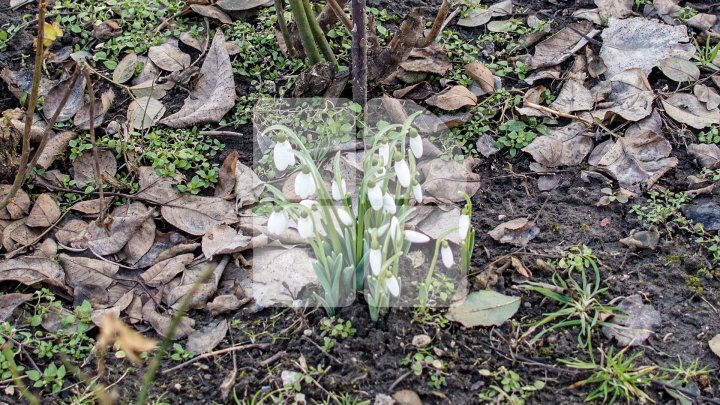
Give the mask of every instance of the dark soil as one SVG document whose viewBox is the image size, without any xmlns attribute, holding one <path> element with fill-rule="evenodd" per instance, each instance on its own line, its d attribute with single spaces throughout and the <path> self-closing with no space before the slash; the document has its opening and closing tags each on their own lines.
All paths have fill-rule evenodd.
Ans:
<svg viewBox="0 0 720 405">
<path fill-rule="evenodd" d="M 558 359 L 588 358 L 583 350 L 577 348 L 575 330 L 560 332 L 532 347 L 518 340 L 521 329 L 557 308 L 538 294 L 515 289 L 514 275 L 507 273 L 496 289 L 507 294 L 521 296 L 523 304 L 513 320 L 497 328 L 466 329 L 456 324 L 440 325 L 412 322 L 414 310 L 406 308 L 394 309 L 377 323 L 372 323 L 362 300 L 340 310 L 337 316 L 351 321 L 358 334 L 339 341 L 330 354 L 321 351 L 320 320 L 325 316 L 322 310 L 269 309 L 254 313 L 244 309 L 232 317 L 233 327 L 220 348 L 245 343 L 270 343 L 269 350 L 253 349 L 202 360 L 157 378 L 151 396 L 168 403 L 221 403 L 219 386 L 233 369 L 233 356 L 237 364 L 236 397 L 245 400 L 260 392 L 270 392 L 281 386 L 280 377 L 282 370 L 298 370 L 298 363 L 329 368 L 326 374 L 317 378 L 320 385 L 304 384 L 302 391 L 309 399 L 321 401 L 333 393 L 367 400 L 405 388 L 418 392 L 425 403 L 476 403 L 479 392 L 488 389 L 489 381 L 477 372 L 481 369 L 495 370 L 503 366 L 518 372 L 526 383 L 543 380 L 548 386 L 528 399 L 528 403 L 582 403 L 587 390 L 570 386 L 587 376 L 559 364 Z M 662 325 L 644 345 L 634 350 L 643 351 L 640 364 L 670 367 L 680 359 L 686 365 L 697 359 L 701 365 L 720 370 L 720 359 L 710 351 L 707 341 L 720 330 L 720 314 L 716 311 L 720 298 L 719 280 L 704 280 L 704 295 L 698 298 L 688 286 L 687 279 L 709 262 L 687 233 L 663 234 L 657 250 L 633 252 L 618 242 L 642 225 L 630 211 L 630 205 L 613 204 L 605 208 L 596 207 L 603 183 L 581 181 L 577 167 L 558 174 L 561 186 L 550 192 L 537 192 L 536 177 L 529 169 L 529 158 L 522 154 L 512 161 L 505 157 L 484 160 L 479 170 L 483 180 L 481 192 L 473 198 L 476 210 L 472 221 L 477 231 L 473 268 L 477 273 L 502 255 L 515 254 L 533 271 L 535 281 L 550 282 L 550 276 L 534 264 L 537 258 L 555 257 L 571 246 L 588 245 L 601 261 L 602 278 L 609 288 L 606 299 L 640 294 L 662 314 Z M 418 334 L 430 335 L 436 357 L 445 363 L 446 384 L 438 389 L 430 388 L 427 375 L 417 376 L 401 360 L 416 352 L 411 340 Z M 504 220 L 526 216 L 536 218 L 541 231 L 525 250 L 494 242 L 486 233 Z M 145 368 L 129 368 L 127 362 L 109 358 L 107 383 L 119 381 L 114 387 L 122 404 L 132 401 L 141 386 Z M 689 156 L 676 147 L 680 166 L 660 179 L 659 185 L 675 191 L 687 190 L 687 176 L 699 172 Z M 228 147 L 222 157 L 235 148 L 244 164 L 252 165 L 252 125 L 238 128 L 223 128 L 243 135 L 219 138 Z M 429 6 L 433 11 L 441 1 L 402 1 L 372 0 L 369 4 L 403 17 L 413 6 Z M 30 50 L 30 28 L 0 56 L 0 66 L 19 67 L 20 54 Z M 549 14 L 568 15 L 575 8 L 592 2 L 586 1 L 559 6 L 544 0 L 530 0 L 525 6 L 531 10 L 546 10 Z M 703 397 L 720 398 L 720 379 L 715 372 L 701 387 Z M 0 3 L 0 25 L 20 19 L 21 11 L 10 11 L 7 2 Z M 17 101 L 0 81 L 0 106 L 4 109 L 17 107 Z M 673 402 L 660 386 L 649 389 L 652 397 L 661 404 Z M 210 321 L 205 310 L 191 314 L 201 325 Z M 606 349 L 611 343 L 598 333 L 593 340 Z M 464 37 L 476 37 L 482 29 L 459 30 Z M 161 371 L 179 364 L 165 359 Z M 274 362 L 262 363 L 277 353 L 284 353 Z M 7 403 L 14 403 L 18 398 L 0 395 Z"/>
</svg>

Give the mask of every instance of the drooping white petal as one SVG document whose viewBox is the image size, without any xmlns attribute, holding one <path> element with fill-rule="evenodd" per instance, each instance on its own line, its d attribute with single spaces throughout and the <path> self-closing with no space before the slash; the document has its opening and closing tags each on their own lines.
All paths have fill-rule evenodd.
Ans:
<svg viewBox="0 0 720 405">
<path fill-rule="evenodd" d="M 385 283 L 386 287 L 392 296 L 397 297 L 400 295 L 400 285 L 398 280 L 395 276 L 391 276 L 385 280 Z"/>
<path fill-rule="evenodd" d="M 450 245 L 445 244 L 441 249 L 441 253 L 442 261 L 444 266 L 449 269 L 450 268 L 454 265 L 454 259 L 452 251 L 449 246 Z"/>
<path fill-rule="evenodd" d="M 299 204 L 312 210 L 318 203 L 318 201 L 305 199 L 300 201 Z"/>
<path fill-rule="evenodd" d="M 469 230 L 470 224 L 470 216 L 468 215 L 462 214 L 459 218 L 459 231 L 458 229 L 460 239 L 464 241 L 467 236 L 467 234 Z"/>
<path fill-rule="evenodd" d="M 396 213 L 397 209 L 394 197 L 391 193 L 386 193 L 383 197 L 383 211 L 388 214 L 393 215 Z"/>
<path fill-rule="evenodd" d="M 300 235 L 303 239 L 307 239 L 313 236 L 314 232 L 314 223 L 312 218 L 309 214 L 307 216 L 299 218 L 297 222 L 298 227 L 298 231 Z"/>
<path fill-rule="evenodd" d="M 408 242 L 413 243 L 419 244 L 420 243 L 426 243 L 430 241 L 430 237 L 422 233 L 410 230 L 405 230 L 404 235 L 405 233 L 405 238 Z"/>
<path fill-rule="evenodd" d="M 379 276 L 381 271 L 382 263 L 382 254 L 380 249 L 370 249 L 369 255 L 369 259 L 371 271 L 374 276 Z"/>
<path fill-rule="evenodd" d="M 403 159 L 402 159 L 395 162 L 394 167 L 395 171 L 398 181 L 402 187 L 406 188 L 410 186 L 412 179 L 410 175 L 410 171 L 407 162 Z"/>
<path fill-rule="evenodd" d="M 278 236 L 282 234 L 287 230 L 289 217 L 286 211 L 281 210 L 279 211 L 274 211 L 270 214 L 267 225 L 269 232 L 273 235 Z"/>
<path fill-rule="evenodd" d="M 292 146 L 287 138 L 284 142 L 277 142 L 274 147 L 273 153 L 273 157 L 275 166 L 279 171 L 283 171 L 289 166 L 295 163 L 295 156 L 292 152 Z"/>
<path fill-rule="evenodd" d="M 379 185 L 375 183 L 375 186 L 368 188 L 368 199 L 374 211 L 379 211 L 383 206 L 383 194 L 381 189 Z"/>
<path fill-rule="evenodd" d="M 411 136 L 409 140 L 409 144 L 412 151 L 414 155 L 418 159 L 422 157 L 423 153 L 423 145 L 422 138 L 418 135 L 417 135 L 413 137 Z"/>
<path fill-rule="evenodd" d="M 390 160 L 390 147 L 389 143 L 382 143 L 379 147 L 379 148 L 378 152 L 380 157 L 383 161 L 383 165 L 387 165 Z"/>
<path fill-rule="evenodd" d="M 309 173 L 299 172 L 295 179 L 295 192 L 300 198 L 305 199 L 316 192 L 316 185 L 312 174 Z"/>
<path fill-rule="evenodd" d="M 340 201 L 347 193 L 347 187 L 345 179 L 341 179 L 340 185 L 334 178 L 331 184 L 331 190 L 332 198 L 336 201 Z"/>
<path fill-rule="evenodd" d="M 423 199 L 423 194 L 421 185 L 418 183 L 412 186 L 412 192 L 415 199 L 418 203 L 422 203 Z"/>
<path fill-rule="evenodd" d="M 337 210 L 338 216 L 343 225 L 348 226 L 348 227 L 352 225 L 354 221 L 352 217 L 345 209 L 346 208 L 339 207 Z"/>
<path fill-rule="evenodd" d="M 400 233 L 400 227 L 399 222 L 396 216 L 391 217 L 390 228 L 390 235 L 391 239 L 397 241 Z"/>
</svg>

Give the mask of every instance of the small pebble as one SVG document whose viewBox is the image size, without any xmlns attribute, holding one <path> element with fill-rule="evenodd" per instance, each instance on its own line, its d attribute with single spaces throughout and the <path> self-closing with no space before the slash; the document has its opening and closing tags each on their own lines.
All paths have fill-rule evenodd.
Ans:
<svg viewBox="0 0 720 405">
<path fill-rule="evenodd" d="M 412 342 L 413 346 L 420 348 L 424 347 L 430 344 L 431 343 L 431 339 L 428 335 L 422 334 L 413 337 Z"/>
</svg>

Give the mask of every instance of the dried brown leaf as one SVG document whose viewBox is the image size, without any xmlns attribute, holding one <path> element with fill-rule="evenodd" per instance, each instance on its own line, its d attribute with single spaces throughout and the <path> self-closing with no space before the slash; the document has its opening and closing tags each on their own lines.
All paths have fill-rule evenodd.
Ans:
<svg viewBox="0 0 720 405">
<path fill-rule="evenodd" d="M 10 200 L 8 204 L 4 209 L 0 210 L 0 220 L 16 220 L 21 218 L 28 214 L 31 202 L 28 194 L 22 190 L 18 190 L 14 198 Z M 12 186 L 8 185 L 0 184 L 0 200 L 5 199 Z"/>
<path fill-rule="evenodd" d="M 141 274 L 141 277 L 146 284 L 152 287 L 159 287 L 165 284 L 184 271 L 188 265 L 194 260 L 194 254 L 183 254 L 160 262 L 154 265 Z"/>
<path fill-rule="evenodd" d="M 667 114 L 678 122 L 686 124 L 697 129 L 702 129 L 712 124 L 720 124 L 720 109 L 716 108 L 711 110 L 707 109 L 704 103 L 700 102 L 697 97 L 692 94 L 686 93 L 675 93 L 666 99 L 662 100 L 662 104 Z"/>
<path fill-rule="evenodd" d="M 74 116 L 82 106 L 84 102 L 85 80 L 81 75 L 77 80 L 65 104 L 58 115 L 57 122 L 63 122 L 68 120 Z M 43 114 L 46 119 L 50 119 L 60 107 L 62 99 L 70 87 L 72 78 L 68 78 L 58 84 L 50 90 L 44 100 L 43 109 Z"/>
<path fill-rule="evenodd" d="M 231 24 L 232 20 L 229 15 L 217 8 L 211 5 L 191 4 L 190 7 L 194 12 L 202 16 L 215 19 L 219 21 L 224 24 Z"/>
<path fill-rule="evenodd" d="M 429 105 L 434 106 L 447 111 L 453 111 L 468 106 L 473 106 L 477 104 L 477 97 L 465 87 L 457 85 L 450 88 L 438 94 L 427 99 L 426 102 Z"/>
<path fill-rule="evenodd" d="M 38 196 L 34 205 L 27 219 L 27 225 L 31 227 L 39 227 L 46 228 L 52 225 L 59 219 L 62 214 L 58 205 L 54 198 L 49 194 L 45 193 Z"/>
<path fill-rule="evenodd" d="M 191 195 L 183 195 L 176 200 L 166 204 L 161 207 L 161 213 L 164 219 L 179 229 L 192 235 L 200 236 L 203 235 L 213 227 L 220 224 L 231 224 L 237 222 L 237 217 L 233 203 L 216 197 L 206 197 Z"/>
<path fill-rule="evenodd" d="M 191 60 L 191 56 L 183 52 L 176 46 L 169 43 L 166 43 L 161 45 L 150 47 L 148 51 L 148 56 L 155 65 L 161 69 L 172 72 L 180 71 L 190 66 Z"/>
<path fill-rule="evenodd" d="M 60 265 L 48 258 L 24 256 L 0 262 L 0 281 L 6 281 L 10 280 L 19 282 L 26 285 L 32 285 L 38 283 L 45 283 L 60 288 L 65 288 L 65 274 Z"/>
<path fill-rule="evenodd" d="M 189 335 L 186 347 L 188 351 L 198 354 L 206 353 L 212 351 L 225 337 L 228 331 L 228 324 L 227 320 L 220 320 L 211 323 L 205 327 L 196 331 Z"/>
<path fill-rule="evenodd" d="M 138 61 L 138 56 L 134 53 L 130 53 L 123 57 L 120 61 L 113 72 L 113 82 L 121 84 L 126 82 L 130 80 L 134 75 L 135 71 Z"/>
</svg>

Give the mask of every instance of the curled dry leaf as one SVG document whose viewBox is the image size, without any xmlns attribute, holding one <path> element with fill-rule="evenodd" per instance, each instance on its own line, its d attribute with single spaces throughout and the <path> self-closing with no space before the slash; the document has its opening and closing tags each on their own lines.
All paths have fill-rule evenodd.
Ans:
<svg viewBox="0 0 720 405">
<path fill-rule="evenodd" d="M 215 197 L 225 198 L 230 196 L 235 188 L 236 180 L 236 166 L 238 162 L 239 154 L 237 150 L 233 150 L 224 160 L 220 168 L 218 175 L 218 182 L 214 193 Z"/>
<path fill-rule="evenodd" d="M 495 89 L 494 75 L 490 69 L 480 62 L 475 61 L 465 65 L 464 70 L 467 75 L 476 83 L 480 86 L 484 93 L 489 94 L 494 93 Z"/>
<path fill-rule="evenodd" d="M 87 223 L 81 220 L 77 219 L 73 219 L 63 222 L 56 230 L 55 234 L 55 238 L 61 245 L 69 246 L 75 241 L 82 237 L 88 225 Z"/>
<path fill-rule="evenodd" d="M 612 113 L 619 115 L 625 119 L 631 121 L 638 121 L 648 116 L 652 113 L 653 107 L 654 93 L 644 73 L 638 68 L 624 71 L 610 78 L 611 86 L 611 91 L 607 102 L 599 103 L 596 110 L 591 113 L 597 119 L 604 120 L 610 118 Z"/>
<path fill-rule="evenodd" d="M 459 19 L 457 25 L 468 27 L 475 27 L 487 24 L 492 18 L 511 15 L 513 5 L 512 0 L 505 0 L 491 5 L 486 9 L 477 9 L 472 11 L 464 18 Z"/>
<path fill-rule="evenodd" d="M 580 42 L 587 43 L 586 37 L 592 29 L 592 23 L 584 21 L 582 22 L 570 24 L 562 29 L 552 36 L 536 45 L 534 54 L 530 62 L 532 68 L 538 68 L 558 65 L 570 57 L 578 48 Z"/>
<path fill-rule="evenodd" d="M 473 106 L 477 104 L 477 97 L 465 87 L 457 85 L 427 99 L 426 103 L 432 106 L 434 106 L 447 111 L 453 111 L 468 106 Z"/>
<path fill-rule="evenodd" d="M 104 114 L 108 111 L 114 100 L 115 94 L 112 90 L 108 90 L 101 95 L 100 99 L 95 99 L 94 104 L 95 116 L 93 117 L 94 127 L 97 128 L 101 126 L 104 120 Z M 90 122 L 90 103 L 88 100 L 80 109 L 77 113 L 74 119 L 74 124 L 78 129 L 89 130 Z"/>
<path fill-rule="evenodd" d="M 207 259 L 212 259 L 214 255 L 230 254 L 239 252 L 246 249 L 252 237 L 243 234 L 242 231 L 237 231 L 225 224 L 219 224 L 209 230 L 202 238 L 202 247 L 203 253 Z"/>
<path fill-rule="evenodd" d="M 297 294 L 304 288 L 317 282 L 317 277 L 313 267 L 314 259 L 310 256 L 311 252 L 307 249 L 295 248 L 288 249 L 284 248 L 267 248 L 254 249 L 253 256 L 253 266 L 251 274 L 252 280 L 252 287 L 249 293 L 259 307 L 287 306 L 294 299 L 289 295 L 288 288 L 293 294 Z"/>
<path fill-rule="evenodd" d="M 167 314 L 161 314 L 157 312 L 154 301 L 149 299 L 143 304 L 142 311 L 142 318 L 151 325 L 159 335 L 165 337 L 169 329 L 171 321 L 171 316 Z M 171 339 L 176 340 L 184 338 L 196 330 L 194 329 L 195 321 L 187 316 L 183 316 L 180 320 L 177 329 Z"/>
<path fill-rule="evenodd" d="M 32 285 L 38 283 L 45 283 L 63 289 L 65 288 L 65 274 L 61 266 L 48 258 L 24 256 L 0 262 L 0 281 L 16 281 L 26 285 Z"/>
<path fill-rule="evenodd" d="M 401 63 L 400 67 L 406 71 L 411 72 L 434 73 L 444 76 L 452 68 L 452 64 L 449 59 L 446 52 L 441 48 L 437 46 L 431 46 L 424 48 L 416 48 L 411 51 L 406 60 Z"/>
<path fill-rule="evenodd" d="M 96 346 L 101 353 L 104 352 L 115 344 L 123 351 L 128 359 L 137 364 L 142 364 L 141 354 L 153 351 L 157 346 L 157 342 L 142 335 L 124 324 L 116 315 L 110 314 L 104 316 L 100 322 L 100 331 Z"/>
<path fill-rule="evenodd" d="M 153 63 L 162 70 L 173 72 L 182 70 L 190 66 L 191 60 L 190 55 L 181 51 L 178 47 L 169 43 L 165 43 L 161 45 L 150 47 L 148 51 L 148 56 Z"/>
<path fill-rule="evenodd" d="M 705 103 L 707 109 L 710 110 L 717 109 L 720 104 L 720 95 L 712 88 L 699 83 L 697 83 L 693 89 L 693 94 L 697 97 L 699 101 Z"/>
<path fill-rule="evenodd" d="M 108 228 L 102 224 L 98 225 L 96 221 L 91 222 L 80 237 L 72 243 L 72 246 L 78 248 L 90 248 L 96 254 L 103 256 L 117 253 L 121 251 L 131 238 L 133 238 L 146 220 L 155 214 L 155 210 L 146 208 L 142 203 L 134 202 L 134 203 L 116 208 L 111 214 L 112 222 Z"/>
<path fill-rule="evenodd" d="M 138 56 L 134 53 L 130 53 L 125 56 L 118 64 L 113 72 L 113 82 L 121 84 L 126 82 L 130 80 L 134 75 L 135 71 L 138 61 Z"/>
<path fill-rule="evenodd" d="M 213 301 L 207 304 L 207 309 L 213 317 L 215 317 L 221 314 L 235 311 L 241 307 L 245 302 L 239 299 L 236 295 L 232 294 L 228 294 L 226 295 L 219 295 L 214 298 Z"/>
<path fill-rule="evenodd" d="M 114 282 L 114 277 L 119 270 L 119 266 L 105 261 L 83 257 L 75 257 L 64 254 L 59 255 L 59 261 L 65 272 L 67 285 L 74 289 L 86 287 L 97 287 L 103 290 L 107 290 Z"/>
<path fill-rule="evenodd" d="M 15 220 L 24 217 L 29 211 L 31 202 L 28 194 L 22 190 L 18 190 L 15 196 L 4 209 L 0 210 L 0 220 Z M 0 200 L 5 198 L 11 189 L 11 185 L 0 184 Z"/>
<path fill-rule="evenodd" d="M 688 146 L 688 152 L 691 156 L 695 157 L 702 166 L 708 168 L 715 168 L 720 161 L 720 147 L 715 144 L 692 144 Z"/>
<path fill-rule="evenodd" d="M 640 231 L 632 234 L 629 237 L 621 239 L 619 242 L 624 245 L 636 250 L 646 249 L 655 250 L 659 242 L 660 234 L 656 231 Z"/>
<path fill-rule="evenodd" d="M 217 122 L 229 111 L 234 107 L 236 98 L 234 78 L 229 56 L 225 47 L 225 40 L 221 30 L 217 30 L 211 46 L 200 70 L 201 76 L 196 85 L 189 95 L 180 111 L 163 119 L 160 123 L 175 128 L 180 128 L 200 123 Z"/>
<path fill-rule="evenodd" d="M 92 151 L 86 149 L 73 163 L 73 177 L 77 186 L 83 188 L 89 184 L 95 184 L 96 179 L 96 174 L 94 164 L 94 160 Z M 114 178 L 117 171 L 117 162 L 112 151 L 103 149 L 98 151 L 99 166 L 103 177 L 107 174 L 110 177 Z M 99 186 L 95 185 L 95 189 Z"/>
<path fill-rule="evenodd" d="M 549 107 L 561 112 L 570 113 L 578 111 L 587 111 L 592 109 L 594 105 L 594 99 L 590 90 L 585 87 L 582 83 L 576 80 L 568 80 L 563 85 L 560 92 L 557 97 Z"/>
<path fill-rule="evenodd" d="M 151 248 L 154 242 L 156 231 L 156 226 L 153 218 L 148 218 L 143 223 L 133 238 L 131 238 L 122 250 L 125 262 L 131 265 L 136 264 Z"/>
<path fill-rule="evenodd" d="M 149 251 L 136 263 L 136 267 L 141 268 L 145 268 L 151 266 L 169 258 L 179 255 L 195 251 L 201 245 L 198 243 L 191 243 L 183 236 L 176 232 L 171 232 L 167 233 L 157 232 L 154 242 Z"/>
<path fill-rule="evenodd" d="M 27 219 L 27 226 L 47 228 L 56 222 L 62 214 L 58 205 L 54 198 L 49 194 L 45 193 L 38 196 L 34 205 Z"/>
<path fill-rule="evenodd" d="M 598 8 L 598 13 L 601 21 L 606 21 L 610 18 L 624 18 L 633 14 L 632 8 L 634 4 L 634 0 L 594 0 Z"/>
<path fill-rule="evenodd" d="M 37 160 L 37 165 L 44 169 L 48 169 L 54 162 L 58 158 L 64 155 L 68 145 L 69 141 L 77 137 L 77 133 L 70 131 L 65 131 L 60 133 L 49 136 L 46 146 Z"/>
<path fill-rule="evenodd" d="M 540 230 L 535 224 L 535 222 L 527 218 L 518 218 L 505 222 L 496 227 L 488 233 L 493 239 L 502 244 L 511 244 L 517 246 L 524 247 L 539 234 Z"/>
<path fill-rule="evenodd" d="M 156 124 L 163 116 L 166 110 L 165 106 L 157 99 L 145 96 L 147 97 L 140 97 L 130 103 L 127 114 L 127 121 L 129 126 L 133 129 L 142 130 L 150 128 Z"/>
<path fill-rule="evenodd" d="M 712 351 L 716 356 L 720 357 L 720 334 L 718 334 L 709 341 L 709 346 Z"/>
<path fill-rule="evenodd" d="M 678 122 L 686 124 L 697 129 L 702 129 L 710 125 L 720 123 L 720 109 L 716 108 L 708 110 L 705 104 L 699 101 L 697 97 L 688 93 L 675 93 L 666 99 L 662 100 L 662 104 L 667 114 Z"/>
<path fill-rule="evenodd" d="M 42 229 L 28 227 L 26 223 L 27 218 L 23 218 L 7 225 L 2 233 L 2 243 L 6 251 L 10 252 L 19 248 L 29 246 L 35 243 L 37 239 L 41 234 Z"/>
<path fill-rule="evenodd" d="M 184 271 L 188 265 L 194 260 L 194 254 L 184 254 L 164 260 L 154 265 L 141 274 L 142 280 L 148 285 L 152 287 L 159 287 L 167 283 L 176 276 Z"/>
<path fill-rule="evenodd" d="M 156 100 L 162 99 L 170 89 L 174 87 L 175 83 L 171 81 L 161 83 L 157 83 L 157 79 L 150 79 L 130 87 L 130 89 L 137 99 L 148 98 Z M 160 119 L 164 113 L 164 109 L 162 113 L 158 112 L 157 115 L 156 120 Z M 147 102 L 141 106 L 147 105 L 146 110 L 152 112 Z M 151 116 L 151 113 L 146 114 Z"/>
<path fill-rule="evenodd" d="M 68 99 L 58 115 L 57 122 L 63 122 L 70 119 L 77 113 L 84 103 L 85 80 L 82 74 L 76 81 Z M 43 114 L 46 119 L 50 119 L 60 107 L 62 99 L 70 87 L 72 78 L 68 78 L 57 85 L 50 90 L 44 100 L 43 109 Z"/>
<path fill-rule="evenodd" d="M 227 320 L 220 320 L 211 323 L 203 328 L 195 331 L 189 335 L 186 347 L 187 350 L 193 353 L 200 354 L 212 351 L 225 337 L 228 331 L 228 324 Z"/>
<path fill-rule="evenodd" d="M 191 4 L 190 7 L 194 12 L 202 16 L 215 19 L 219 21 L 224 24 L 231 24 L 232 20 L 229 15 L 224 12 L 216 7 L 209 5 L 195 4 Z"/>
<path fill-rule="evenodd" d="M 460 303 L 450 307 L 446 315 L 447 319 L 463 324 L 465 327 L 488 326 L 499 326 L 512 317 L 518 311 L 520 304 L 520 297 L 507 296 L 490 290 L 483 290 L 471 293 Z"/>
<path fill-rule="evenodd" d="M 473 158 L 469 158 L 463 161 L 434 159 L 421 167 L 420 170 L 425 180 L 422 184 L 422 188 L 423 192 L 441 202 L 456 202 L 463 201 L 463 192 L 473 197 L 480 187 L 480 175 L 472 171 L 479 164 L 479 160 Z"/>
<path fill-rule="evenodd" d="M 34 294 L 8 293 L 0 296 L 0 321 L 6 321 L 15 309 L 32 298 Z"/>
<path fill-rule="evenodd" d="M 237 217 L 233 203 L 216 197 L 206 197 L 191 195 L 183 195 L 176 200 L 166 204 L 161 207 L 161 213 L 164 219 L 179 229 L 192 235 L 201 236 L 207 232 L 213 227 L 220 224 L 231 224 L 237 222 Z"/>
<path fill-rule="evenodd" d="M 671 57 L 689 60 L 696 49 L 689 43 L 690 39 L 687 34 L 687 27 L 683 25 L 673 26 L 665 24 L 646 18 L 639 17 L 637 18 L 622 19 L 610 18 L 608 26 L 601 35 L 603 40 L 600 55 L 608 70 L 607 75 L 612 77 L 628 69 L 639 68 L 647 75 L 661 60 Z"/>
<path fill-rule="evenodd" d="M 700 71 L 697 65 L 689 60 L 675 57 L 672 57 L 661 60 L 658 64 L 659 69 L 663 72 L 663 74 L 672 80 L 678 82 L 684 82 L 697 81 L 700 76 Z"/>
<path fill-rule="evenodd" d="M 613 322 L 622 327 L 621 328 L 603 327 L 602 331 L 610 339 L 614 338 L 620 347 L 635 346 L 641 345 L 644 341 L 648 339 L 661 324 L 661 315 L 652 305 L 644 304 L 640 295 L 636 294 L 625 298 L 616 306 L 623 312 L 613 317 Z"/>
<path fill-rule="evenodd" d="M 574 122 L 564 127 L 556 128 L 551 129 L 547 135 L 535 138 L 532 143 L 521 150 L 532 155 L 535 161 L 546 167 L 569 166 L 579 165 L 592 150 L 594 146 L 593 135 L 587 125 L 581 122 Z"/>
<path fill-rule="evenodd" d="M 70 210 L 77 212 L 81 214 L 93 217 L 99 215 L 101 208 L 101 201 L 99 198 L 97 199 L 80 201 L 74 204 L 70 208 Z"/>
</svg>

